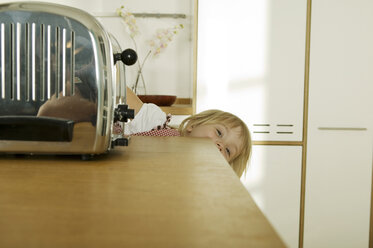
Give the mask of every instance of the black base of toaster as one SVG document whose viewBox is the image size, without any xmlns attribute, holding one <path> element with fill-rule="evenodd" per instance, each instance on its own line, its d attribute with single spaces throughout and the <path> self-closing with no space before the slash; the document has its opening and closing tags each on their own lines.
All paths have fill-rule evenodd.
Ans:
<svg viewBox="0 0 373 248">
<path fill-rule="evenodd" d="M 0 140 L 7 140 L 30 141 L 51 141 L 70 142 L 73 136 L 73 132 L 74 122 L 70 120 L 52 118 L 46 117 L 24 116 L 0 116 Z"/>
</svg>

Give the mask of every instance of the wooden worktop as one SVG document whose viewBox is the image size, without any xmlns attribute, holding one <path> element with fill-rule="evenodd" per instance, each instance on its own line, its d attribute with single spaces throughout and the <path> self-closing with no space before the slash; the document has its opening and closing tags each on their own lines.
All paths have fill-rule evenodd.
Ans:
<svg viewBox="0 0 373 248">
<path fill-rule="evenodd" d="M 237 177 L 210 140 L 181 137 L 133 137 L 128 147 L 117 147 L 108 154 L 98 156 L 90 161 L 82 161 L 79 156 L 20 156 L 6 155 L 0 156 L 0 247 L 80 247 L 215 247 L 284 247 L 283 243 L 256 205 Z"/>
</svg>

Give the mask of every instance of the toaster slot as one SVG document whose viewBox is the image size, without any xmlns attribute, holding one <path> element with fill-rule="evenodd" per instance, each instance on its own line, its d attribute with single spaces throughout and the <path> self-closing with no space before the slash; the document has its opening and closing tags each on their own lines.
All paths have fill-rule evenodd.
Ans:
<svg viewBox="0 0 373 248">
<path fill-rule="evenodd" d="M 0 140 L 6 140 L 29 141 L 51 141 L 68 142 L 72 141 L 73 133 L 74 122 L 70 120 L 52 118 L 48 117 L 22 116 L 0 116 Z"/>
</svg>

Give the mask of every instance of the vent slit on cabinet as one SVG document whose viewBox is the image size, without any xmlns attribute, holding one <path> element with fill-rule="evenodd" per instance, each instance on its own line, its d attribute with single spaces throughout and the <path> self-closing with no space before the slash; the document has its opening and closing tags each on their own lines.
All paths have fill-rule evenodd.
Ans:
<svg viewBox="0 0 373 248">
<path fill-rule="evenodd" d="M 318 130 L 336 131 L 364 131 L 368 130 L 367 128 L 363 127 L 318 127 Z"/>
<path fill-rule="evenodd" d="M 271 133 L 268 131 L 253 131 L 253 133 L 267 134 Z"/>
<path fill-rule="evenodd" d="M 275 132 L 278 134 L 293 134 L 293 132 Z"/>
<path fill-rule="evenodd" d="M 292 127 L 295 125 L 291 124 L 277 124 L 277 127 Z"/>
<path fill-rule="evenodd" d="M 269 124 L 253 124 L 253 126 L 266 126 L 267 127 L 271 125 Z"/>
</svg>

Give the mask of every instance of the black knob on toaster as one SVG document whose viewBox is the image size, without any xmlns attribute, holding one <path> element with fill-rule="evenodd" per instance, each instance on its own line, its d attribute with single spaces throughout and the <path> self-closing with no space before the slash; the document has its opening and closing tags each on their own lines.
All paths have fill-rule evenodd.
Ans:
<svg viewBox="0 0 373 248">
<path fill-rule="evenodd" d="M 136 52 L 134 50 L 130 49 L 127 49 L 122 52 L 123 53 L 114 54 L 114 63 L 115 63 L 120 60 L 126 65 L 132 65 L 136 63 L 138 57 Z"/>
<path fill-rule="evenodd" d="M 128 105 L 122 104 L 120 104 L 115 108 L 114 113 L 114 122 L 118 121 L 123 122 L 127 122 L 129 118 L 130 119 L 133 119 L 134 117 L 134 110 L 132 109 L 128 109 Z"/>
</svg>

